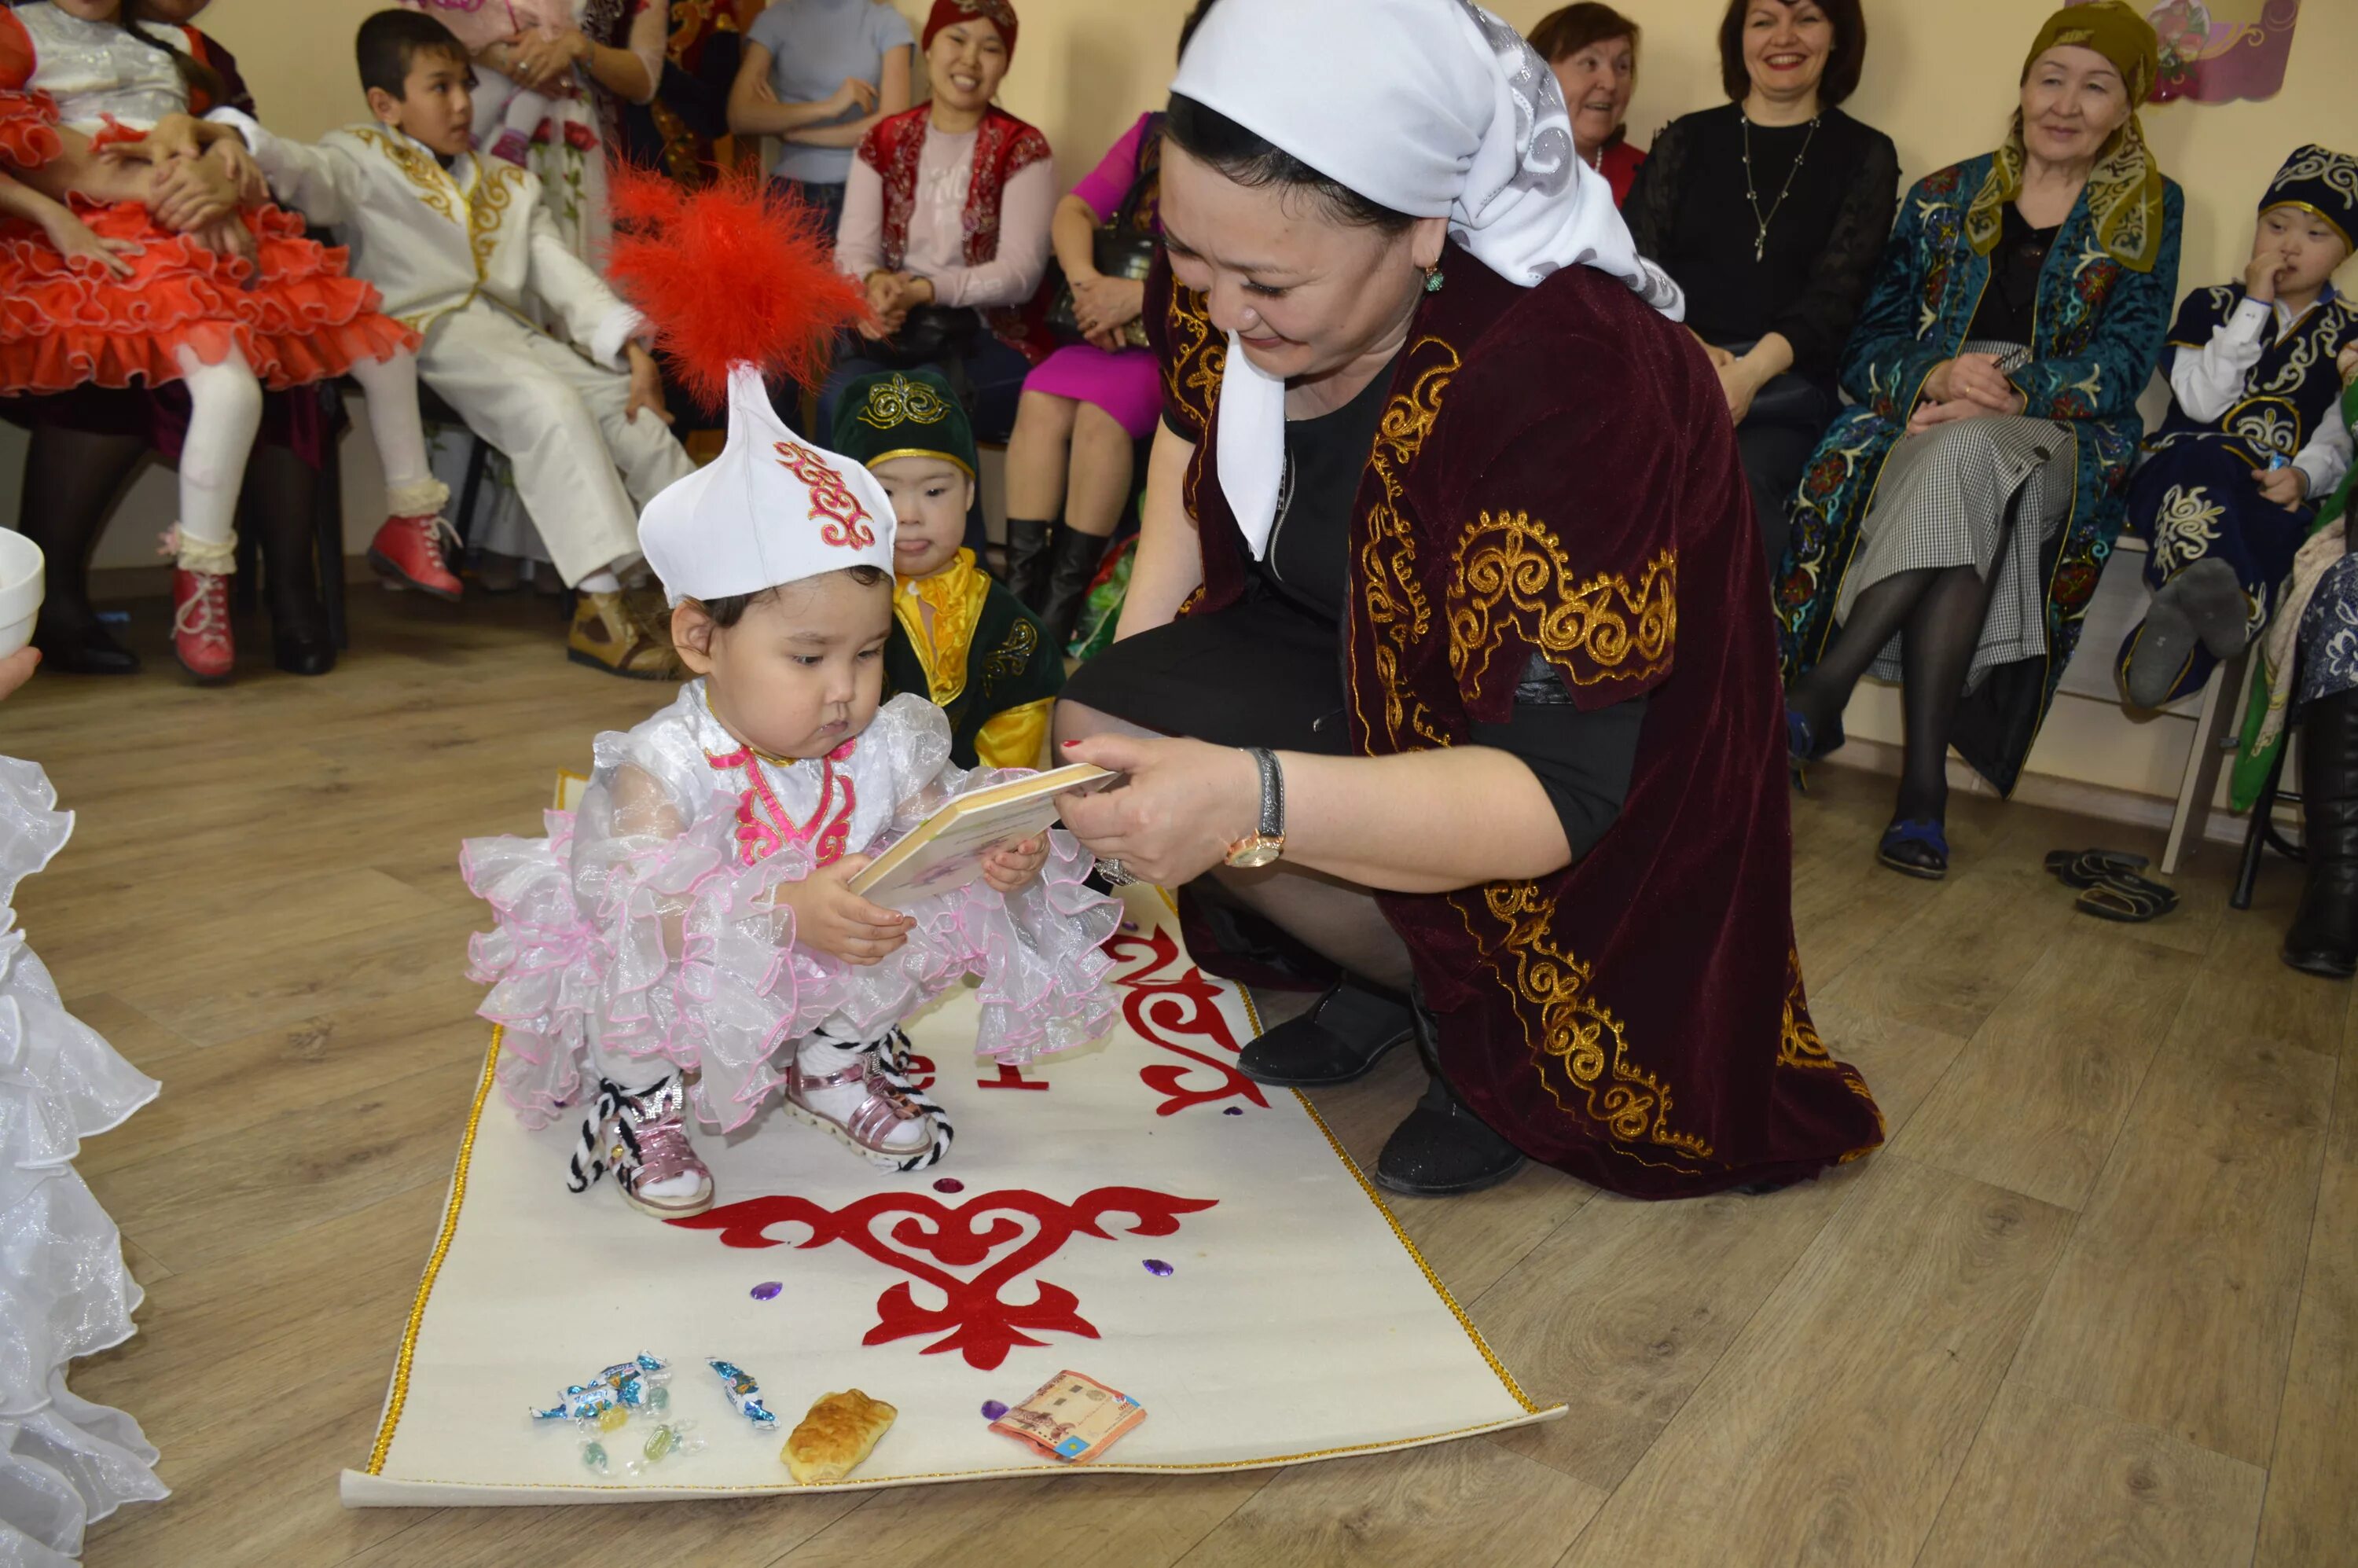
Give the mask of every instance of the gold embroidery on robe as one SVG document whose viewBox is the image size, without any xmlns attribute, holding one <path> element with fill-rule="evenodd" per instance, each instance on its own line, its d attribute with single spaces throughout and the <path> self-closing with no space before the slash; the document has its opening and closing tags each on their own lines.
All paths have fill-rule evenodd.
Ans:
<svg viewBox="0 0 2358 1568">
<path fill-rule="evenodd" d="M 1676 1130 L 1671 1124 L 1672 1093 L 1659 1078 L 1628 1060 L 1628 1041 L 1622 1021 L 1595 999 L 1593 968 L 1547 939 L 1553 917 L 1553 901 L 1543 902 L 1536 882 L 1487 883 L 1479 890 L 1492 928 L 1487 938 L 1476 927 L 1467 893 L 1447 895 L 1490 967 L 1511 987 L 1520 1002 L 1538 1011 L 1540 1028 L 1531 1045 L 1540 1081 L 1563 1110 L 1603 1125 L 1617 1141 L 1649 1143 L 1702 1160 L 1714 1160 L 1714 1148 L 1702 1137 Z M 1548 1057 L 1555 1058 L 1575 1098 L 1558 1092 L 1559 1075 L 1548 1071 Z"/>
<path fill-rule="evenodd" d="M 402 139 L 373 128 L 354 127 L 350 134 L 387 156 L 416 190 L 427 206 L 449 222 L 460 223 L 459 203 L 465 199 L 449 174 L 427 154 Z"/>
<path fill-rule="evenodd" d="M 1580 579 L 1556 534 L 1524 513 L 1482 513 L 1458 543 L 1450 620 L 1452 669 L 1468 694 L 1480 691 L 1491 659 L 1511 628 L 1519 632 L 1569 680 L 1580 686 L 1649 678 L 1666 668 L 1675 637 L 1676 552 L 1666 549 L 1647 565 L 1636 584 L 1617 572 Z M 1519 680 L 1523 672 L 1520 663 L 1507 676 Z"/>
<path fill-rule="evenodd" d="M 1023 675 L 1039 643 L 1039 632 L 1032 622 L 1019 619 L 1011 625 L 1006 639 L 985 657 L 983 664 L 986 687 L 997 680 L 1019 678 Z"/>
<path fill-rule="evenodd" d="M 1452 741 L 1400 676 L 1401 658 L 1432 628 L 1432 610 L 1418 579 L 1413 525 L 1399 512 L 1406 469 L 1418 457 L 1435 423 L 1443 395 L 1463 362 L 1455 350 L 1440 338 L 1427 336 L 1410 349 L 1412 365 L 1433 350 L 1433 362 L 1417 371 L 1407 390 L 1393 396 L 1381 416 L 1368 466 L 1379 492 L 1363 521 L 1357 562 L 1362 598 L 1371 633 L 1371 655 L 1384 703 L 1383 730 L 1396 752 L 1449 745 Z M 1356 709 L 1363 686 L 1355 669 L 1350 686 Z M 1361 727 L 1373 733 L 1361 711 Z"/>
<path fill-rule="evenodd" d="M 1164 375 L 1166 392 L 1172 401 L 1187 409 L 1208 427 L 1211 408 L 1225 369 L 1226 341 L 1212 331 L 1206 312 L 1195 294 L 1174 282 L 1166 323 L 1171 331 L 1170 358 Z"/>
</svg>

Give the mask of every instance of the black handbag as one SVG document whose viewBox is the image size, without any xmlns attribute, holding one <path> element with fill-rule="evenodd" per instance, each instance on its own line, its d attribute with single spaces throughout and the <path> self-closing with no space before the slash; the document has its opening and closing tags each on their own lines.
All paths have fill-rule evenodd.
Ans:
<svg viewBox="0 0 2358 1568">
<path fill-rule="evenodd" d="M 900 330 L 888 339 L 860 342 L 856 351 L 859 355 L 891 369 L 904 370 L 926 366 L 961 365 L 971 354 L 983 326 L 980 317 L 974 308 L 925 305 L 910 308 Z"/>
<path fill-rule="evenodd" d="M 1160 116 L 1141 141 L 1140 168 L 1114 217 L 1096 230 L 1092 238 L 1092 260 L 1097 271 L 1106 277 L 1144 282 L 1160 244 L 1152 209 L 1159 188 Z M 1087 341 L 1078 324 L 1073 289 L 1059 269 L 1049 309 L 1047 323 L 1060 343 L 1072 344 Z M 1123 329 L 1124 341 L 1136 348 L 1148 346 L 1142 320 L 1134 319 Z"/>
</svg>

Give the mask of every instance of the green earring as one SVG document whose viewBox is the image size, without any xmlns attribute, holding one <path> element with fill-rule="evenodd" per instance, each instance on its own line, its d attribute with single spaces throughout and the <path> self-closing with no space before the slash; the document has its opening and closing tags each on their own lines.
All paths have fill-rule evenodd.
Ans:
<svg viewBox="0 0 2358 1568">
<path fill-rule="evenodd" d="M 1442 290 L 1444 281 L 1444 276 L 1441 267 L 1437 265 L 1424 269 L 1422 288 L 1426 294 L 1436 294 Z"/>
</svg>

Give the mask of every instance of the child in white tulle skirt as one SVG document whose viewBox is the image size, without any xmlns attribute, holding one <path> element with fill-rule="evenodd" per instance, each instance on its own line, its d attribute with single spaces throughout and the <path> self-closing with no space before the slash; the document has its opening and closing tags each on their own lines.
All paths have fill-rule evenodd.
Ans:
<svg viewBox="0 0 2358 1568">
<path fill-rule="evenodd" d="M 893 509 L 861 466 L 801 442 L 775 419 L 759 377 L 748 368 L 732 378 L 730 445 L 719 460 L 657 497 L 641 522 L 641 544 L 674 603 L 673 639 L 696 678 L 668 706 L 630 731 L 598 737 L 594 773 L 577 814 L 550 813 L 547 838 L 471 839 L 462 856 L 467 881 L 498 917 L 472 944 L 471 977 L 492 987 L 481 1012 L 504 1026 L 501 1083 L 526 1122 L 544 1125 L 569 1104 L 590 1101 L 570 1178 L 579 1191 L 611 1167 L 628 1203 L 662 1217 L 700 1213 L 713 1202 L 712 1180 L 687 1131 L 687 1108 L 726 1132 L 780 1094 L 786 1108 L 885 1168 L 910 1171 L 937 1162 L 952 1138 L 948 1119 L 903 1076 L 899 1024 L 968 976 L 980 979 L 979 1055 L 1014 1064 L 1088 1042 L 1109 1028 L 1114 1009 L 1099 945 L 1118 925 L 1119 905 L 1084 886 L 1091 858 L 1057 830 L 996 852 L 982 879 L 897 912 L 868 902 L 845 884 L 873 855 L 956 793 L 1016 774 L 951 765 L 949 728 L 940 708 L 914 695 L 882 702 L 882 651 L 892 626 Z"/>
</svg>

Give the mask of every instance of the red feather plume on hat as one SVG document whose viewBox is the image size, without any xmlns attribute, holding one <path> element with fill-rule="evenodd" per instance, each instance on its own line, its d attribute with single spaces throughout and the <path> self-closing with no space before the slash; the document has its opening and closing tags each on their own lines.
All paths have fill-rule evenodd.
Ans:
<svg viewBox="0 0 2358 1568">
<path fill-rule="evenodd" d="M 611 192 L 616 232 L 609 251 L 609 276 L 620 294 L 645 316 L 681 386 L 709 409 L 725 406 L 730 366 L 742 362 L 812 386 L 822 381 L 832 345 L 867 309 L 859 286 L 835 267 L 817 210 L 772 194 L 751 174 L 731 172 L 699 190 L 688 191 L 662 175 L 636 168 L 619 168 Z"/>
</svg>

